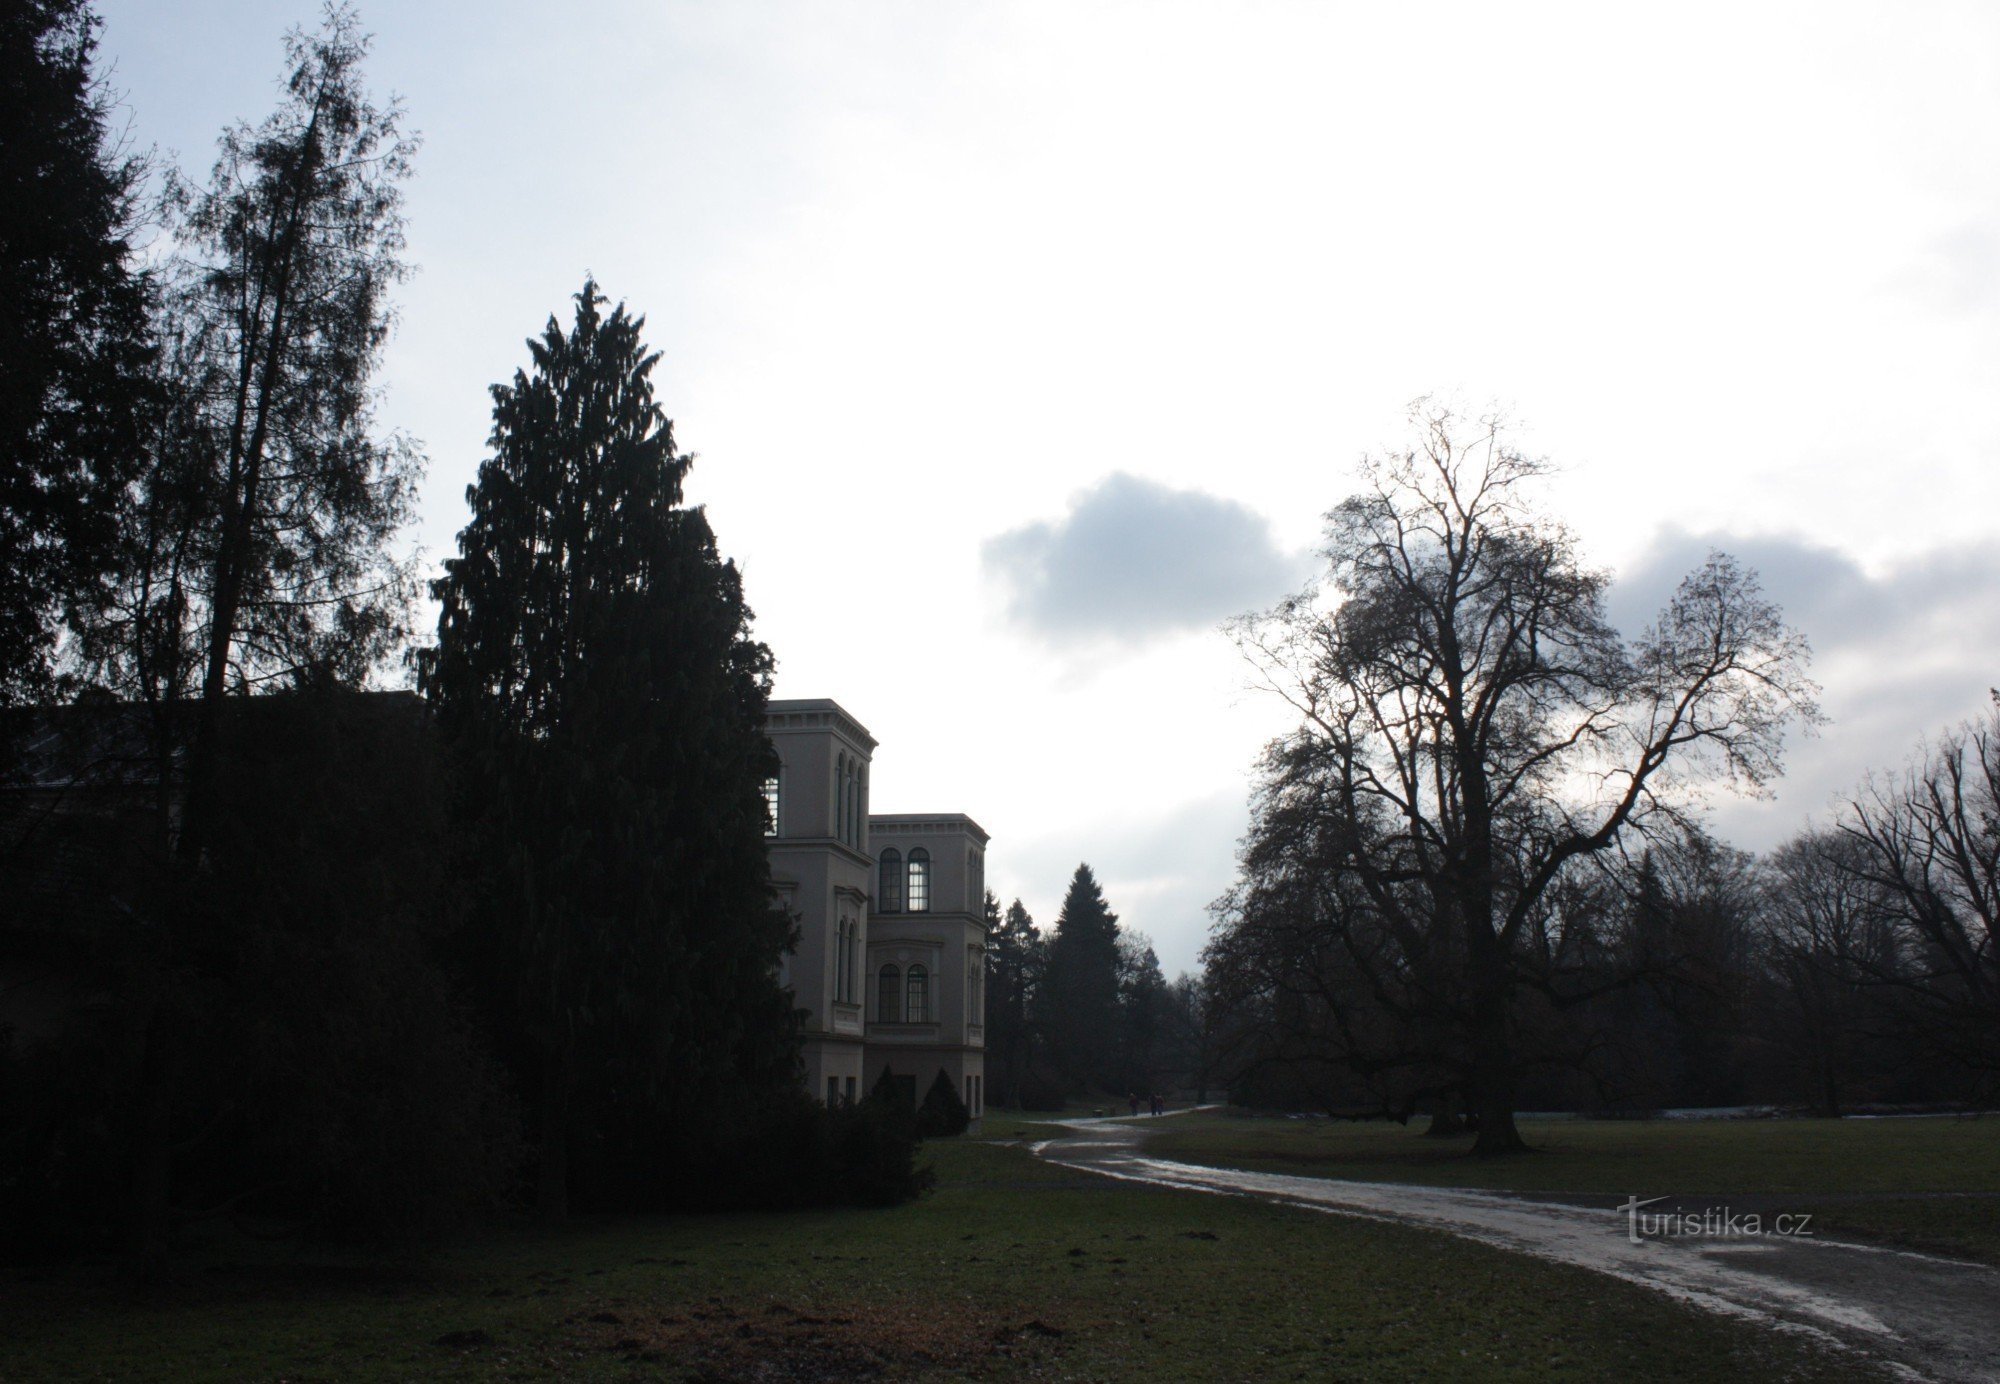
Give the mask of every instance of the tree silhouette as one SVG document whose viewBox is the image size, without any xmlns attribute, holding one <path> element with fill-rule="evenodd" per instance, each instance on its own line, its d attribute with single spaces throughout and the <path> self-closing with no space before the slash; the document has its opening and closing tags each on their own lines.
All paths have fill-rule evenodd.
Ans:
<svg viewBox="0 0 2000 1384">
<path fill-rule="evenodd" d="M 1049 943 L 1043 994 L 1043 1007 L 1053 1060 L 1072 1093 L 1116 1082 L 1122 1076 L 1119 1067 L 1121 957 L 1117 916 L 1109 910 L 1100 887 L 1088 865 L 1080 864 L 1075 871 Z"/>
<path fill-rule="evenodd" d="M 138 471 L 152 357 L 148 278 L 137 268 L 131 240 L 144 163 L 122 153 L 110 128 L 111 102 L 92 69 L 98 21 L 82 0 L 46 0 L 0 10 L 0 362 L 0 606 L 0 706 L 50 696 L 55 622 L 68 602 L 94 609 L 113 573 L 125 489 Z"/>
<path fill-rule="evenodd" d="M 229 128 L 206 188 L 175 184 L 174 200 L 185 212 L 158 313 L 162 401 L 149 414 L 147 466 L 126 513 L 118 597 L 83 634 L 82 650 L 100 681 L 159 714 L 162 741 L 184 746 L 186 795 L 179 812 L 177 853 L 185 864 L 199 862 L 213 811 L 222 699 L 296 681 L 357 685 L 405 636 L 411 572 L 388 548 L 409 513 L 422 462 L 408 441 L 374 426 L 375 375 L 393 318 L 388 291 L 404 277 L 401 190 L 415 147 L 396 104 L 378 105 L 365 87 L 362 66 L 370 43 L 351 9 L 334 7 L 319 31 L 286 36 L 287 70 L 280 107 L 260 125 Z M 172 723 L 173 709 L 194 703 L 193 727 Z"/>
<path fill-rule="evenodd" d="M 765 851 L 762 782 L 776 767 L 763 725 L 773 660 L 753 639 L 736 567 L 720 558 L 703 511 L 680 503 L 691 457 L 678 451 L 650 379 L 658 358 L 640 343 L 643 325 L 585 281 L 568 333 L 552 318 L 511 384 L 496 386 L 491 452 L 468 496 L 474 512 L 433 591 L 441 606 L 437 644 L 421 658 L 421 683 L 466 769 L 487 892 L 481 908 L 486 987 L 519 1035 L 540 1156 L 539 1207 L 552 1218 L 568 1210 L 573 1150 L 591 1147 L 593 1197 L 621 1177 L 669 1175 L 654 1137 L 719 1119 L 731 1096 L 788 1086 L 796 1059 L 788 1002 L 775 977 L 791 928 L 772 902 Z"/>
<path fill-rule="evenodd" d="M 1551 887 L 1630 832 L 1685 822 L 1686 789 L 1708 779 L 1759 792 L 1777 774 L 1784 727 L 1817 716 L 1804 642 L 1760 593 L 1755 578 L 1720 553 L 1687 577 L 1657 622 L 1630 646 L 1603 616 L 1604 575 L 1583 565 L 1571 534 L 1535 509 L 1531 489 L 1546 467 L 1509 446 L 1496 419 L 1471 422 L 1420 400 L 1412 447 L 1364 462 L 1365 489 L 1328 514 L 1325 577 L 1267 614 L 1238 624 L 1239 645 L 1301 718 L 1298 729 L 1268 747 L 1240 892 L 1220 940 L 1234 946 L 1263 923 L 1314 928 L 1368 1007 L 1342 1011 L 1387 1018 L 1382 1039 L 1417 1043 L 1460 1074 L 1479 1124 L 1476 1150 L 1487 1155 L 1523 1146 L 1514 1124 L 1521 998 L 1535 988 L 1522 957 L 1539 936 L 1561 944 Z M 1346 1034 L 1348 1052 L 1368 1051 L 1378 1034 Z M 1538 1000 L 1567 1004 L 1581 997 L 1542 992 Z"/>
</svg>

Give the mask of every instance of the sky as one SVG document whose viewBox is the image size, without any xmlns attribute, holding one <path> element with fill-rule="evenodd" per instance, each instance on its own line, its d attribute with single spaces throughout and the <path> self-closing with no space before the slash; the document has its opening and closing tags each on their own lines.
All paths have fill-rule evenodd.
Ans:
<svg viewBox="0 0 2000 1384">
<path fill-rule="evenodd" d="M 1713 827 L 1741 847 L 1772 847 L 1940 728 L 1984 710 L 2000 647 L 2000 8 L 1985 4 L 1445 5 L 1217 3 L 712 3 L 406 0 L 362 5 L 376 91 L 399 94 L 424 143 L 406 193 L 412 277 L 384 369 L 381 419 L 419 439 L 431 462 L 414 542 L 432 563 L 451 553 L 490 426 L 489 395 L 588 275 L 647 319 L 660 394 L 724 550 L 739 562 L 785 697 L 833 696 L 874 732 L 877 811 L 967 811 L 992 833 L 988 884 L 1052 925 L 1074 865 L 1088 860 L 1125 924 L 1150 936 L 1169 975 L 1194 965 L 1233 865 L 1257 748 L 1287 725 L 1218 627 L 1306 581 L 1324 513 L 1354 488 L 1356 458 L 1401 442 L 1407 402 L 1430 393 L 1506 408 L 1523 447 L 1559 468 L 1546 502 L 1614 578 L 1612 613 L 1634 631 L 1712 547 L 1739 555 L 1813 643 L 1828 725 L 1790 745 L 1787 776 L 1769 800 L 1717 800 Z M 316 21 L 311 5 L 267 0 L 100 0 L 102 48 L 136 141 L 201 175 L 223 126 L 274 107 L 285 28 Z"/>
</svg>

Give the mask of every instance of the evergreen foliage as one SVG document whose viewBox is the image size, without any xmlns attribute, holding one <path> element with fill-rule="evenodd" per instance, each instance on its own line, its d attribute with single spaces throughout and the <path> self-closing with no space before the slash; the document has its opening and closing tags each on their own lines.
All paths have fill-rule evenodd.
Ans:
<svg viewBox="0 0 2000 1384">
<path fill-rule="evenodd" d="M 969 1126 L 970 1116 L 968 1109 L 947 1072 L 941 1068 L 929 1088 L 917 1112 L 916 1129 L 919 1138 L 950 1137 L 963 1134 Z"/>
<path fill-rule="evenodd" d="M 511 384 L 496 386 L 491 452 L 468 496 L 474 513 L 433 592 L 441 606 L 437 645 L 421 658 L 421 680 L 463 765 L 483 889 L 471 958 L 500 1030 L 522 1035 L 515 1057 L 534 1120 L 543 1213 L 563 1214 L 573 1185 L 591 1203 L 649 1201 L 648 1185 L 683 1177 L 716 1155 L 715 1132 L 796 1080 L 795 1028 L 775 971 L 792 934 L 770 891 L 761 786 L 776 762 L 763 728 L 773 659 L 749 634 L 750 616 L 735 566 L 721 558 L 703 511 L 680 503 L 688 465 L 655 398 L 642 324 L 585 281 L 568 332 L 552 318 Z"/>
<path fill-rule="evenodd" d="M 1048 950 L 1044 1003 L 1052 1063 L 1070 1093 L 1117 1087 L 1124 1075 L 1119 1066 L 1119 988 L 1121 964 L 1118 919 L 1108 906 L 1088 863 L 1079 865 L 1069 886 Z"/>
<path fill-rule="evenodd" d="M 94 609 L 113 573 L 124 489 L 138 470 L 152 354 L 148 279 L 136 266 L 131 240 L 145 168 L 143 160 L 123 153 L 110 126 L 112 101 L 93 70 L 99 22 L 83 0 L 16 0 L 0 8 L 0 705 L 49 698 L 57 616 L 65 604 Z"/>
</svg>

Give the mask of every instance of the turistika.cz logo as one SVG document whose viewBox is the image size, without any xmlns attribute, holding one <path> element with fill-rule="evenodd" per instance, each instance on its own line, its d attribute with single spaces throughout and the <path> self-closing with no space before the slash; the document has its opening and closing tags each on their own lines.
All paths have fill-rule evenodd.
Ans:
<svg viewBox="0 0 2000 1384">
<path fill-rule="evenodd" d="M 1746 1238 L 1770 1235 L 1785 1237 L 1811 1237 L 1811 1213 L 1781 1213 L 1768 1217 L 1752 1212 L 1737 1212 L 1726 1206 L 1713 1206 L 1692 1210 L 1663 1210 L 1651 1213 L 1643 1209 L 1669 1199 L 1663 1196 L 1641 1200 L 1634 1195 L 1619 1207 L 1626 1215 L 1628 1241 L 1635 1246 L 1647 1239 L 1686 1238 Z"/>
</svg>

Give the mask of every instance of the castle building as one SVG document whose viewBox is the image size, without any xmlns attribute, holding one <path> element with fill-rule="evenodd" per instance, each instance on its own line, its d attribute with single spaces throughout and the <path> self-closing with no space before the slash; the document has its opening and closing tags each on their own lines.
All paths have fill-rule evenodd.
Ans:
<svg viewBox="0 0 2000 1384">
<path fill-rule="evenodd" d="M 808 1089 L 830 1104 L 858 1100 L 885 1078 L 914 1105 L 943 1071 L 976 1121 L 984 1114 L 983 1013 L 987 937 L 983 906 L 986 832 L 964 814 L 870 815 L 870 763 L 877 742 L 855 718 L 830 699 L 771 701 L 766 725 L 782 767 L 766 785 L 770 861 L 775 885 L 799 928 L 799 943 L 784 960 L 782 976 L 804 1014 L 804 1059 Z"/>
</svg>

